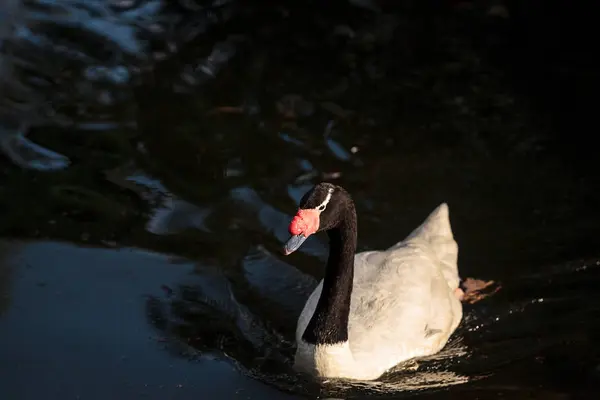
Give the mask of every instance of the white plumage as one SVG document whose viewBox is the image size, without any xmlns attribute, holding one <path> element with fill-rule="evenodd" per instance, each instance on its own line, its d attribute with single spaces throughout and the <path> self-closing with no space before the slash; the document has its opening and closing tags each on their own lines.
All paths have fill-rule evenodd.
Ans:
<svg viewBox="0 0 600 400">
<path fill-rule="evenodd" d="M 304 342 L 302 336 L 314 312 L 322 290 L 322 280 L 309 298 L 299 318 L 296 332 L 297 348 L 294 368 L 322 377 L 367 380 L 376 379 L 389 369 L 410 358 L 434 354 L 441 350 L 462 319 L 462 306 L 455 293 L 459 283 L 457 264 L 458 246 L 453 237 L 449 219 L 448 206 L 444 203 L 435 209 L 422 224 L 405 239 L 386 250 L 362 252 L 355 255 L 353 289 L 351 298 L 347 342 L 331 345 L 314 345 Z"/>
</svg>

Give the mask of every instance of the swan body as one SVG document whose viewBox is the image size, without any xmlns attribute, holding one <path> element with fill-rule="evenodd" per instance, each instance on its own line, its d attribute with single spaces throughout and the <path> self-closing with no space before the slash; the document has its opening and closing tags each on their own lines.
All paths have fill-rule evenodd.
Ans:
<svg viewBox="0 0 600 400">
<path fill-rule="evenodd" d="M 457 262 L 458 246 L 453 237 L 449 219 L 448 206 L 444 203 L 437 207 L 421 225 L 402 241 L 384 251 L 370 251 L 354 254 L 354 269 L 347 323 L 347 339 L 336 342 L 316 343 L 307 342 L 305 332 L 314 314 L 322 294 L 324 283 L 323 279 L 308 299 L 298 321 L 296 333 L 297 347 L 294 366 L 297 370 L 325 378 L 345 378 L 363 380 L 376 379 L 389 369 L 408 359 L 434 354 L 441 350 L 461 321 L 462 315 L 462 304 L 455 294 L 459 284 Z"/>
</svg>

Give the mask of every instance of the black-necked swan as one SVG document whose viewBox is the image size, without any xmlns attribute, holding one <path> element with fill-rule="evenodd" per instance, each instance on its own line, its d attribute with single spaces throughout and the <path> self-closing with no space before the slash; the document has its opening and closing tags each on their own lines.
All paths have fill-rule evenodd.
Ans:
<svg viewBox="0 0 600 400">
<path fill-rule="evenodd" d="M 284 254 L 289 254 L 297 250 L 308 237 L 317 232 L 326 231 L 329 237 L 330 250 L 324 277 L 308 299 L 298 320 L 296 334 L 297 346 L 294 365 L 296 370 L 324 378 L 341 378 L 363 380 L 373 380 L 401 362 L 412 358 L 434 354 L 441 350 L 461 321 L 462 314 L 457 263 L 458 246 L 454 239 L 449 220 L 448 206 L 444 203 L 437 207 L 420 226 L 402 241 L 385 250 L 355 253 L 357 242 L 357 219 L 354 204 L 349 194 L 341 187 L 323 181 L 310 190 L 302 197 L 298 211 L 288 228 L 292 236 L 284 246 Z"/>
</svg>

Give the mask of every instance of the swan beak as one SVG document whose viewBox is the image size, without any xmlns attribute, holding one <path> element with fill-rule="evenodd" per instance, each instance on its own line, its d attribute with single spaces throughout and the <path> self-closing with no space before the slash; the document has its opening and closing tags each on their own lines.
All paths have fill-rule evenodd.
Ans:
<svg viewBox="0 0 600 400">
<path fill-rule="evenodd" d="M 304 235 L 300 234 L 298 235 L 294 235 L 288 240 L 284 246 L 284 255 L 288 255 L 297 250 L 304 242 L 307 238 Z"/>
</svg>

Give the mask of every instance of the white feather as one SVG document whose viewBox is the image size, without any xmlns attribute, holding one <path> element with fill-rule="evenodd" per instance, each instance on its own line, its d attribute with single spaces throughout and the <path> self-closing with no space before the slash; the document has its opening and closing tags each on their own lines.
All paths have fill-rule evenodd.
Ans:
<svg viewBox="0 0 600 400">
<path fill-rule="evenodd" d="M 458 248 L 453 236 L 449 220 L 448 208 L 445 202 L 435 209 L 424 222 L 405 239 L 385 251 L 370 251 L 356 254 L 353 289 L 351 300 L 347 342 L 334 345 L 312 345 L 302 341 L 302 336 L 312 316 L 321 293 L 323 280 L 309 297 L 298 321 L 296 336 L 298 346 L 295 359 L 295 369 L 323 377 L 368 380 L 376 379 L 389 369 L 402 362 L 411 358 L 434 354 L 441 350 L 462 319 L 462 306 L 454 293 L 459 283 L 457 264 Z"/>
</svg>

